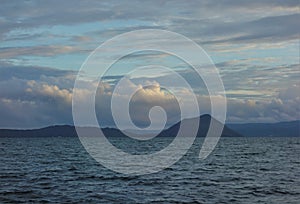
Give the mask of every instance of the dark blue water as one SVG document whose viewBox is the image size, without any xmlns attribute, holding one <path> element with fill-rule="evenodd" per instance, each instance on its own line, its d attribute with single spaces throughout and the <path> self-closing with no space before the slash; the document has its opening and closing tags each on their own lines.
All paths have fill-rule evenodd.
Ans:
<svg viewBox="0 0 300 204">
<path fill-rule="evenodd" d="M 214 152 L 205 160 L 197 159 L 202 139 L 198 139 L 188 153 L 178 163 L 158 173 L 141 176 L 128 176 L 113 172 L 103 167 L 90 157 L 77 138 L 63 137 L 59 138 L 0 138 L 0 203 L 250 203 L 299 203 L 300 197 L 300 138 L 222 138 Z M 119 138 L 113 138 L 113 143 L 119 143 L 123 148 L 127 147 L 126 140 Z M 169 144 L 171 138 L 159 138 L 161 144 Z M 139 143 L 136 149 L 143 149 Z M 131 149 L 134 144 L 130 144 Z"/>
</svg>

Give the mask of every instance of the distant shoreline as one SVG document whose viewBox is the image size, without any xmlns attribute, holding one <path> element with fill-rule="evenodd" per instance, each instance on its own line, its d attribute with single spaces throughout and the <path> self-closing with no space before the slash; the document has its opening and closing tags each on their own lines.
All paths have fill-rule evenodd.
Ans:
<svg viewBox="0 0 300 204">
<path fill-rule="evenodd" d="M 290 122 L 268 123 L 257 123 L 235 124 L 225 124 L 223 130 L 222 137 L 300 137 L 300 121 L 292 121 Z M 77 133 L 75 127 L 71 125 L 55 125 L 42 128 L 32 129 L 0 129 L 0 137 L 77 137 Z M 197 136 L 200 137 L 205 137 L 208 128 L 211 120 L 219 124 L 222 124 L 213 118 L 209 115 L 204 115 L 200 117 L 200 121 L 199 130 Z M 180 121 L 174 125 L 162 131 L 158 136 L 165 137 L 175 137 L 182 121 Z M 121 131 L 115 128 L 101 128 L 104 134 L 109 137 L 127 137 Z M 86 131 L 87 135 L 93 135 L 93 132 L 99 128 L 93 127 L 79 127 Z"/>
</svg>

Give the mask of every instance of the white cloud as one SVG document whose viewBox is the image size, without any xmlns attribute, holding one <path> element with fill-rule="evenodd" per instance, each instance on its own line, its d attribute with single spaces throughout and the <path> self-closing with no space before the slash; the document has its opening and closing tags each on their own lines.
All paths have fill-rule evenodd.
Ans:
<svg viewBox="0 0 300 204">
<path fill-rule="evenodd" d="M 257 99 L 228 99 L 228 121 L 233 122 L 274 122 L 283 121 L 300 120 L 300 86 L 295 84 L 293 87 L 281 89 L 278 95 L 272 99 L 259 100 Z"/>
</svg>

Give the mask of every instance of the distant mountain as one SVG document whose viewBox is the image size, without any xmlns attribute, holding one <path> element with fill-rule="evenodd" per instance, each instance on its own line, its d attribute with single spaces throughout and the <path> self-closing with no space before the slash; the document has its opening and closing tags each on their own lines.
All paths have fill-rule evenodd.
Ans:
<svg viewBox="0 0 300 204">
<path fill-rule="evenodd" d="M 266 137 L 270 136 L 277 137 L 300 137 L 300 120 L 296 121 L 287 122 L 271 123 L 259 123 L 237 124 L 225 124 L 222 133 L 222 137 L 239 137 L 243 136 L 250 137 Z M 213 127 L 219 127 L 223 124 L 217 120 L 206 114 L 198 118 L 185 119 L 177 123 L 169 128 L 162 131 L 158 136 L 176 136 L 180 126 L 181 122 L 190 122 L 192 125 L 196 122 L 192 120 L 199 120 L 199 128 L 197 134 L 198 137 L 205 137 L 207 133 L 211 120 L 215 126 Z M 124 136 L 120 130 L 112 128 L 105 128 L 101 130 L 106 134 L 104 135 L 117 136 Z M 1 136 L 1 130 L 0 133 Z"/>
<path fill-rule="evenodd" d="M 300 120 L 296 121 L 287 122 L 271 123 L 258 123 L 238 124 L 227 124 L 228 127 L 234 130 L 239 133 L 243 134 L 244 136 L 253 137 L 257 136 L 264 137 L 268 136 L 285 137 L 300 137 Z"/>
<path fill-rule="evenodd" d="M 215 127 L 221 127 L 223 124 L 209 115 L 207 114 L 205 115 L 203 115 L 199 118 L 184 119 L 184 120 L 179 122 L 167 129 L 161 132 L 160 136 L 176 136 L 177 133 L 182 122 L 190 122 L 191 124 L 195 124 L 195 120 L 199 120 L 199 128 L 197 133 L 197 137 L 205 137 L 207 134 L 209 126 L 211 122 L 214 123 Z M 225 125 L 224 126 L 221 137 L 239 137 L 243 136 L 243 135 L 231 129 Z"/>
<path fill-rule="evenodd" d="M 67 136 L 77 136 L 74 126 L 64 125 L 57 126 L 59 125 L 55 126 L 51 126 L 43 128 L 37 129 L 16 130 L 14 129 L 1 129 L 0 132 L 0 137 L 6 136 L 9 137 L 29 137 L 27 136 L 34 137 L 48 137 Z"/>
<path fill-rule="evenodd" d="M 270 136 L 293 137 L 300 137 L 300 121 L 293 121 L 291 122 L 267 123 L 259 123 L 237 124 L 229 124 L 225 125 L 222 133 L 222 137 L 236 137 L 243 136 L 254 137 L 258 136 L 263 137 Z M 60 126 L 51 126 L 43 128 L 38 129 L 24 130 L 4 129 L 0 129 L 0 137 L 48 137 L 67 136 L 71 137 L 78 136 L 74 126 L 66 125 L 62 125 Z M 164 137 L 171 136 L 171 137 L 176 136 L 182 122 L 187 124 L 186 133 L 188 137 L 188 132 L 195 127 L 195 122 L 199 119 L 199 128 L 197 134 L 198 137 L 202 137 L 206 136 L 210 122 L 212 122 L 216 128 L 221 127 L 222 123 L 213 118 L 209 115 L 204 115 L 198 118 L 185 119 L 177 123 L 169 128 L 162 131 L 159 135 Z M 120 130 L 113 128 L 103 128 L 102 130 L 105 135 L 112 136 L 125 136 Z M 97 131 L 97 128 L 89 127 L 82 127 L 78 129 L 83 132 L 84 135 L 95 135 L 95 131 Z M 188 127 L 188 123 L 192 125 L 191 127 Z M 139 136 L 142 132 L 138 134 Z"/>
<path fill-rule="evenodd" d="M 66 125 L 58 125 L 54 126 L 51 126 L 43 128 L 37 129 L 22 130 L 6 129 L 0 129 L 0 137 L 56 137 L 60 136 L 69 137 L 77 137 L 77 133 L 75 128 L 74 126 Z M 102 131 L 103 131 L 105 135 L 116 136 L 121 136 L 123 135 L 121 131 L 117 129 L 111 128 L 103 128 Z M 93 135 L 97 129 L 98 128 L 92 127 L 82 127 L 78 129 L 88 135 Z"/>
<path fill-rule="evenodd" d="M 49 137 L 66 136 L 71 137 L 78 136 L 74 126 L 66 125 L 62 125 L 60 126 L 51 126 L 43 128 L 38 129 L 24 130 L 0 129 L 0 137 L 5 137 L 3 136 L 10 137 Z M 200 123 L 199 129 L 197 133 L 197 137 L 205 137 L 210 123 L 212 119 L 212 121 L 218 128 L 223 124 L 216 120 L 209 115 L 204 115 L 199 118 L 186 119 L 177 123 L 171 127 L 167 129 L 162 131 L 158 136 L 176 136 L 179 129 L 181 123 L 184 122 L 194 124 L 195 120 L 199 119 Z M 103 128 L 102 130 L 105 135 L 112 136 L 125 136 L 120 130 L 113 128 Z M 237 137 L 242 135 L 229 128 L 225 124 L 222 135 L 224 137 Z M 94 135 L 98 128 L 92 127 L 82 127 L 78 129 L 85 135 Z M 193 127 L 189 128 L 186 129 L 189 130 Z"/>
</svg>

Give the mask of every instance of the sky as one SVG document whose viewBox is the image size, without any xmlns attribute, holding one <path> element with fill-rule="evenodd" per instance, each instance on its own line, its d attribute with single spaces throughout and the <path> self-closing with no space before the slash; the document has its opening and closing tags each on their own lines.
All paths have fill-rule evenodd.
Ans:
<svg viewBox="0 0 300 204">
<path fill-rule="evenodd" d="M 232 1 L 228 0 L 215 1 L 211 0 L 195 1 L 136 1 L 132 0 L 116 1 L 57 1 L 42 1 L 28 0 L 24 1 L 2 0 L 0 11 L 0 128 L 34 128 L 57 124 L 72 124 L 72 99 L 74 83 L 79 69 L 91 52 L 104 42 L 119 34 L 140 29 L 161 29 L 179 33 L 199 44 L 207 53 L 218 69 L 225 88 L 227 101 L 227 123 L 274 122 L 300 120 L 300 69 L 299 64 L 300 4 L 298 0 L 279 1 L 275 0 Z M 182 75 L 191 85 L 200 105 L 201 113 L 209 113 L 210 109 L 208 96 L 201 78 L 195 77 L 190 67 L 177 58 L 169 54 L 156 52 L 142 52 L 127 56 L 111 67 L 104 80 L 97 84 L 96 109 L 99 123 L 104 126 L 113 126 L 114 122 L 109 108 L 113 90 L 119 80 L 135 67 L 147 64 L 158 64 L 168 66 Z M 149 81 L 149 86 L 143 87 L 134 95 L 130 108 L 132 119 L 135 124 L 142 127 L 149 125 L 149 118 L 147 113 L 152 106 L 158 105 L 164 108 L 168 117 L 168 125 L 176 122 L 180 113 L 177 102 L 172 94 L 161 85 L 165 82 L 173 82 L 168 72 L 156 72 L 154 68 L 147 71 L 153 77 L 133 76 L 127 81 L 129 87 L 140 87 L 142 81 Z M 191 93 L 173 84 L 184 98 L 189 98 Z M 107 54 L 114 55 L 112 50 Z M 83 93 L 88 92 L 88 87 Z"/>
</svg>

